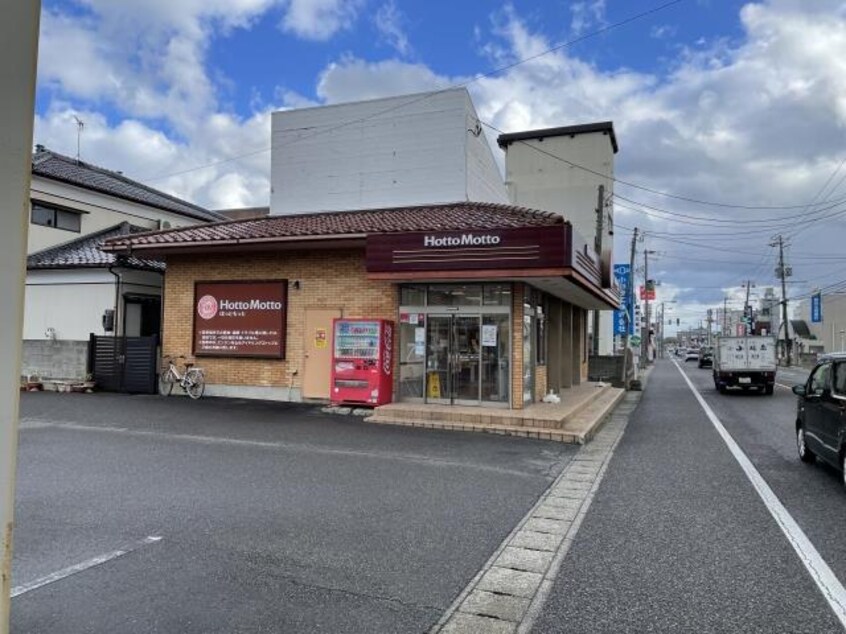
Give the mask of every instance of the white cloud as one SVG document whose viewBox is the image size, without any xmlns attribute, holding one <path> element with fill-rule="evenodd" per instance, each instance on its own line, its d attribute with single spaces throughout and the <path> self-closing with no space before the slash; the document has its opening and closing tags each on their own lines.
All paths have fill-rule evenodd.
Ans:
<svg viewBox="0 0 846 634">
<path fill-rule="evenodd" d="M 374 22 L 378 30 L 391 47 L 401 56 L 406 57 L 412 52 L 410 43 L 403 27 L 404 17 L 397 7 L 395 0 L 389 0 L 380 7 L 376 13 L 374 18 Z"/>
<path fill-rule="evenodd" d="M 305 39 L 320 41 L 327 40 L 340 30 L 349 29 L 353 24 L 363 3 L 361 0 L 285 0 L 286 10 L 282 23 L 282 28 L 287 32 L 291 32 Z"/>
<path fill-rule="evenodd" d="M 570 8 L 572 16 L 571 25 L 571 30 L 574 35 L 578 36 L 596 27 L 600 27 L 606 24 L 605 20 L 606 4 L 605 0 L 584 0 L 579 2 L 575 2 L 571 4 Z"/>
</svg>

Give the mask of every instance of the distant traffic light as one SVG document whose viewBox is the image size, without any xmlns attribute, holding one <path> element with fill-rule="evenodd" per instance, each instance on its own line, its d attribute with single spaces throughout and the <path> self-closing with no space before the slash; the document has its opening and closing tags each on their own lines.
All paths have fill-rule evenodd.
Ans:
<svg viewBox="0 0 846 634">
<path fill-rule="evenodd" d="M 676 325 L 679 326 L 680 324 L 680 320 L 678 317 L 676 320 Z"/>
</svg>

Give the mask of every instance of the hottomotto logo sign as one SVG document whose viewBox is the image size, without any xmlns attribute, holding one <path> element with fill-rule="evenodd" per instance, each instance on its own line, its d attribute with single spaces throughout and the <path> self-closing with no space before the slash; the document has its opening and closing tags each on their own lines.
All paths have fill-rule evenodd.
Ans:
<svg viewBox="0 0 846 634">
<path fill-rule="evenodd" d="M 467 233 L 459 236 L 438 236 L 428 235 L 424 236 L 424 247 L 428 248 L 449 247 L 486 246 L 492 246 L 500 244 L 502 238 L 497 235 L 480 235 L 471 233 Z"/>
<path fill-rule="evenodd" d="M 198 302 L 197 309 L 198 315 L 203 319 L 208 320 L 212 319 L 218 315 L 219 311 L 230 311 L 237 310 L 241 311 L 254 310 L 258 311 L 279 310 L 283 308 L 282 302 L 277 301 L 253 299 L 244 301 L 225 299 L 217 300 L 213 295 L 204 295 Z"/>
</svg>

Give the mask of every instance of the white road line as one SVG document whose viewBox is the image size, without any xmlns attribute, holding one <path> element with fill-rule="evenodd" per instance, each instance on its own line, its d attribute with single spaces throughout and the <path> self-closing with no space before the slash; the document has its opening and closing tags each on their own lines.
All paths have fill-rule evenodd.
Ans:
<svg viewBox="0 0 846 634">
<path fill-rule="evenodd" d="M 776 381 L 775 385 L 782 388 L 787 389 L 792 391 L 792 386 L 785 385 L 777 382 Z"/>
<path fill-rule="evenodd" d="M 673 361 L 699 403 L 734 457 L 741 467 L 812 578 L 820 590 L 844 628 L 846 630 L 846 590 L 805 534 L 727 430 L 679 365 Z"/>
<path fill-rule="evenodd" d="M 128 554 L 144 546 L 162 541 L 160 536 L 149 536 L 125 549 L 117 550 L 100 555 L 57 571 L 22 585 L 11 588 L 11 599 L 16 597 L 94 567 Z"/>
</svg>

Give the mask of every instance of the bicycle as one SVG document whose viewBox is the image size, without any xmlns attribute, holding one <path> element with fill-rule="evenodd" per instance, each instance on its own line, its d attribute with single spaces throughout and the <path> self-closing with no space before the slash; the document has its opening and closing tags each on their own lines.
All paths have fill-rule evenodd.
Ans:
<svg viewBox="0 0 846 634">
<path fill-rule="evenodd" d="M 205 385 L 204 369 L 198 367 L 194 367 L 194 364 L 189 362 L 183 362 L 185 369 L 184 373 L 180 374 L 174 359 L 185 359 L 184 354 L 177 357 L 165 356 L 164 359 L 167 363 L 167 368 L 160 373 L 159 380 L 160 393 L 165 396 L 169 396 L 172 392 L 174 384 L 178 384 L 187 395 L 194 400 L 198 399 L 203 396 Z"/>
</svg>

